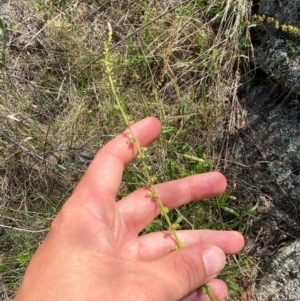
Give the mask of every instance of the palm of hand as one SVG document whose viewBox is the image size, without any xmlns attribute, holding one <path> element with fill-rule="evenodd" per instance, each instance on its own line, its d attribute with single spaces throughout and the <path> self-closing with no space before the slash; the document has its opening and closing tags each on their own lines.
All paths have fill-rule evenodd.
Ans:
<svg viewBox="0 0 300 301">
<path fill-rule="evenodd" d="M 213 279 L 224 266 L 224 253 L 231 254 L 238 252 L 243 247 L 243 238 L 238 232 L 222 232 L 205 230 L 199 231 L 179 231 L 179 237 L 187 247 L 172 253 L 176 242 L 167 231 L 138 236 L 142 230 L 160 211 L 155 200 L 147 196 L 148 188 L 141 188 L 117 203 L 115 201 L 121 181 L 123 169 L 133 158 L 136 154 L 135 146 L 128 143 L 129 134 L 128 130 L 101 149 L 71 196 L 52 224 L 49 233 L 31 261 L 15 301 L 30 300 L 98 300 L 180 300 L 208 300 L 197 288 L 210 281 L 214 294 L 219 298 L 223 298 L 227 292 L 225 284 L 219 280 Z M 209 173 L 162 184 L 155 185 L 165 206 L 171 209 L 191 201 L 218 195 L 223 192 L 226 186 L 226 179 L 220 173 Z M 133 125 L 132 128 L 141 146 L 149 145 L 160 133 L 160 124 L 155 118 L 147 118 Z"/>
</svg>

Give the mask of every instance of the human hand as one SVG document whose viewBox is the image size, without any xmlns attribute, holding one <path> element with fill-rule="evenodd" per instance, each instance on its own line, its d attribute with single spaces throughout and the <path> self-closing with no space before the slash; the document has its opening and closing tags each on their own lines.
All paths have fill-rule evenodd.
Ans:
<svg viewBox="0 0 300 301">
<path fill-rule="evenodd" d="M 136 146 L 127 142 L 130 136 L 128 129 L 104 146 L 97 154 L 71 196 L 54 220 L 47 236 L 32 258 L 14 301 L 80 301 L 85 300 L 94 301 L 114 301 L 118 300 L 135 301 L 209 300 L 207 296 L 200 292 L 199 287 L 206 283 L 210 283 L 213 293 L 218 300 L 226 297 L 227 291 L 225 283 L 215 278 L 224 267 L 226 254 L 235 254 L 243 248 L 244 240 L 240 233 L 232 231 L 213 231 L 209 230 L 177 231 L 179 238 L 186 246 L 172 253 L 176 242 L 167 231 L 152 233 L 142 236 L 137 235 L 161 212 L 156 201 L 146 196 L 150 188 L 141 188 L 116 203 L 116 198 L 120 185 L 124 168 L 133 159 L 137 152 Z M 161 184 L 154 185 L 165 207 L 171 209 L 195 200 L 216 196 L 226 189 L 226 179 L 219 172 L 211 172 Z M 160 130 L 159 120 L 149 117 L 130 126 L 141 146 L 146 146 L 158 137 Z"/>
</svg>

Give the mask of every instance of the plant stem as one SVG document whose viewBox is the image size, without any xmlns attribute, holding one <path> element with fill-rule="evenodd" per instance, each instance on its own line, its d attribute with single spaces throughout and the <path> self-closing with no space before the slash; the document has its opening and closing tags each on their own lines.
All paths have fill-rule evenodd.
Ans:
<svg viewBox="0 0 300 301">
<path fill-rule="evenodd" d="M 162 200 L 153 183 L 154 182 L 153 177 L 149 174 L 147 165 L 145 161 L 144 156 L 143 150 L 140 146 L 139 142 L 131 128 L 129 120 L 121 104 L 117 90 L 115 87 L 115 82 L 113 78 L 112 64 L 110 60 L 110 55 L 109 53 L 112 41 L 112 29 L 110 24 L 108 24 L 108 38 L 104 45 L 104 58 L 103 62 L 105 66 L 107 76 L 112 95 L 114 97 L 117 106 L 120 111 L 125 122 L 130 132 L 131 137 L 130 142 L 134 143 L 136 147 L 138 152 L 138 156 L 142 161 L 142 166 L 144 171 L 144 175 L 148 184 L 151 189 L 149 196 L 155 199 L 160 208 L 161 214 L 166 221 L 168 225 L 168 229 L 173 236 L 176 243 L 174 250 L 184 247 L 184 244 L 180 240 L 168 215 L 168 208 L 164 207 Z M 212 292 L 210 286 L 207 284 L 201 287 L 202 292 L 206 293 L 212 301 L 217 301 Z"/>
<path fill-rule="evenodd" d="M 119 96 L 117 90 L 115 86 L 115 82 L 113 78 L 112 64 L 110 60 L 110 55 L 109 51 L 111 46 L 112 38 L 112 29 L 110 24 L 108 24 L 108 38 L 104 45 L 104 58 L 103 62 L 105 66 L 105 69 L 108 79 L 109 86 L 112 94 L 116 102 L 116 104 L 121 113 L 124 120 L 130 132 L 131 137 L 130 141 L 134 143 L 137 148 L 138 152 L 138 156 L 142 161 L 142 166 L 144 171 L 144 175 L 146 179 L 146 184 L 147 182 L 151 189 L 151 197 L 155 198 L 161 210 L 161 214 L 165 219 L 168 225 L 169 229 L 173 236 L 176 242 L 175 250 L 180 248 L 184 246 L 184 245 L 180 240 L 172 224 L 168 215 L 168 209 L 164 206 L 158 193 L 154 185 L 153 186 L 154 178 L 148 173 L 148 167 L 144 160 L 144 156 L 142 148 L 141 148 L 137 139 L 131 128 L 129 120 L 121 104 Z"/>
<path fill-rule="evenodd" d="M 204 285 L 200 288 L 202 292 L 203 293 L 208 295 L 211 301 L 218 301 L 215 297 L 212 292 L 211 287 L 209 284 L 206 284 Z"/>
</svg>

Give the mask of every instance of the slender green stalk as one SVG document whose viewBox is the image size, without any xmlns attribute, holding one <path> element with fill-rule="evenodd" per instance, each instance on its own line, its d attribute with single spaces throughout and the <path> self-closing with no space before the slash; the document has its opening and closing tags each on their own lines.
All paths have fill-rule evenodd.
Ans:
<svg viewBox="0 0 300 301">
<path fill-rule="evenodd" d="M 174 250 L 184 247 L 184 244 L 180 240 L 175 230 L 177 225 L 176 224 L 172 224 L 168 215 L 169 209 L 164 206 L 161 199 L 159 194 L 154 185 L 155 180 L 156 182 L 156 177 L 150 175 L 149 171 L 150 167 L 146 164 L 145 160 L 145 153 L 144 155 L 145 148 L 140 147 L 138 140 L 135 135 L 131 128 L 131 125 L 127 116 L 121 104 L 117 89 L 115 85 L 115 81 L 113 78 L 112 62 L 110 60 L 110 54 L 109 52 L 111 48 L 112 38 L 112 29 L 110 24 L 108 22 L 108 38 L 104 45 L 104 58 L 102 62 L 104 63 L 110 89 L 113 96 L 116 102 L 117 107 L 121 113 L 126 125 L 129 129 L 131 137 L 129 142 L 134 144 L 137 148 L 138 152 L 138 158 L 141 159 L 142 169 L 144 173 L 145 179 L 152 191 L 146 195 L 156 200 L 157 203 L 160 208 L 161 214 L 164 218 L 168 225 L 168 229 L 171 233 L 176 243 Z M 210 286 L 206 284 L 200 288 L 202 292 L 208 294 L 209 298 L 213 301 L 217 301 L 212 292 Z"/>
<path fill-rule="evenodd" d="M 212 292 L 211 287 L 209 284 L 206 284 L 204 285 L 200 288 L 202 292 L 203 293 L 208 295 L 211 301 L 218 301 L 215 297 Z"/>
<path fill-rule="evenodd" d="M 172 224 L 168 215 L 169 209 L 164 206 L 158 193 L 154 185 L 156 177 L 150 175 L 149 172 L 150 167 L 146 163 L 144 159 L 145 157 L 144 152 L 146 148 L 141 148 L 137 139 L 131 128 L 129 120 L 121 104 L 120 100 L 113 76 L 112 64 L 110 60 L 110 55 L 109 51 L 111 46 L 112 40 L 112 29 L 110 24 L 108 24 L 108 38 L 104 45 L 104 57 L 103 62 L 105 66 L 105 69 L 108 80 L 109 86 L 112 94 L 116 102 L 117 107 L 121 113 L 126 125 L 129 129 L 131 137 L 129 142 L 134 144 L 137 148 L 138 152 L 138 158 L 140 158 L 142 163 L 142 169 L 144 173 L 145 179 L 152 191 L 147 196 L 154 198 L 159 206 L 161 211 L 161 214 L 165 219 L 168 225 L 168 229 L 172 234 L 176 242 L 175 250 L 176 250 L 184 246 L 184 245 L 180 240 L 175 230 L 176 226 Z"/>
</svg>

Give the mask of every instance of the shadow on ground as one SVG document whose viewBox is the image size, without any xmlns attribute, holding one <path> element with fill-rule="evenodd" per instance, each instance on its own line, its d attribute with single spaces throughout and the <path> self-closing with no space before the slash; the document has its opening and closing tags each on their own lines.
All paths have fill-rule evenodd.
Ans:
<svg viewBox="0 0 300 301">
<path fill-rule="evenodd" d="M 300 102 L 298 97 L 286 91 L 267 77 L 264 73 L 257 70 L 255 76 L 249 85 L 245 84 L 239 92 L 247 100 L 243 105 L 248 114 L 247 128 L 231 140 L 223 154 L 226 158 L 224 166 L 226 175 L 232 183 L 237 183 L 234 193 L 237 197 L 235 206 L 241 209 L 257 204 L 257 209 L 253 214 L 247 236 L 246 250 L 262 269 L 262 273 L 257 276 L 258 284 L 275 260 L 277 252 L 300 237 L 300 203 L 299 199 L 300 189 Z M 257 300 L 270 300 L 257 298 Z"/>
</svg>

